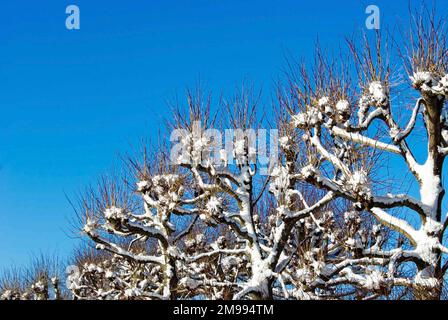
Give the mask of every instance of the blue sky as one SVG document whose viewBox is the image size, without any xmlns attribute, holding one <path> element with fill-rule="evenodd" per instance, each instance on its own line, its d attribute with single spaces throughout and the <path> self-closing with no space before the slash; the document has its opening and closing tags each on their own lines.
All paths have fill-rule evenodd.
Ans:
<svg viewBox="0 0 448 320">
<path fill-rule="evenodd" d="M 336 50 L 348 35 L 364 26 L 366 5 L 377 4 L 381 10 L 382 23 L 393 27 L 398 20 L 406 23 L 408 1 L 252 1 L 208 0 L 186 1 L 109 1 L 96 0 L 48 1 L 2 0 L 0 7 L 0 268 L 15 264 L 25 264 L 33 253 L 54 253 L 67 257 L 79 241 L 70 238 L 69 220 L 74 214 L 65 194 L 72 195 L 113 167 L 119 153 L 127 151 L 142 138 L 155 138 L 162 119 L 168 115 L 167 101 L 182 95 L 187 86 L 194 86 L 198 79 L 215 93 L 230 92 L 246 78 L 268 91 L 285 66 L 285 54 L 311 59 L 317 37 L 324 46 Z M 65 29 L 65 7 L 70 4 L 78 5 L 81 12 L 81 30 Z M 436 4 L 442 12 L 447 12 L 448 4 L 441 1 Z"/>
</svg>

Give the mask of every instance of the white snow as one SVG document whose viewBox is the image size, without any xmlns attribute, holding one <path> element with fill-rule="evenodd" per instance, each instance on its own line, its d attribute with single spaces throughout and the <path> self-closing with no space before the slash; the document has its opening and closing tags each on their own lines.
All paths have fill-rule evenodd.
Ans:
<svg viewBox="0 0 448 320">
<path fill-rule="evenodd" d="M 293 124 L 295 127 L 303 129 L 304 128 L 314 126 L 323 121 L 323 116 L 321 112 L 316 108 L 312 106 L 307 106 L 307 110 L 304 112 L 302 112 L 292 116 L 293 122 Z"/>
<path fill-rule="evenodd" d="M 104 214 L 105 218 L 108 219 L 122 219 L 120 218 L 124 217 L 124 210 L 115 206 L 111 206 L 111 207 L 105 209 Z"/>
<path fill-rule="evenodd" d="M 329 97 L 325 96 L 323 97 L 321 97 L 318 101 L 318 106 L 321 108 L 326 108 L 324 107 L 328 106 L 330 99 L 329 101 Z"/>
<path fill-rule="evenodd" d="M 415 88 L 422 91 L 422 92 L 431 93 L 433 92 L 433 87 L 437 85 L 437 82 L 431 72 L 425 71 L 419 71 L 412 74 L 414 75 L 410 77 L 411 80 L 414 88 Z"/>
<path fill-rule="evenodd" d="M 347 180 L 347 184 L 346 187 L 350 189 L 356 193 L 360 195 L 365 195 L 369 196 L 371 192 L 370 189 L 370 183 L 369 179 L 368 174 L 365 170 L 361 169 L 356 171 L 351 174 Z"/>
<path fill-rule="evenodd" d="M 348 101 L 346 100 L 339 100 L 336 105 L 336 110 L 340 113 L 348 113 L 350 110 L 350 105 Z"/>
<path fill-rule="evenodd" d="M 215 196 L 211 196 L 209 200 L 206 205 L 206 209 L 213 215 L 217 215 L 221 213 L 222 211 L 222 200 L 219 198 Z"/>
<path fill-rule="evenodd" d="M 83 228 L 83 231 L 87 234 L 92 236 L 96 236 L 98 235 L 96 229 L 96 223 L 93 219 L 89 218 L 88 218 Z"/>
<path fill-rule="evenodd" d="M 300 171 L 302 176 L 306 179 L 313 176 L 317 174 L 317 169 L 311 164 L 305 165 L 307 166 L 302 167 L 301 171 Z"/>
<path fill-rule="evenodd" d="M 224 166 L 227 166 L 228 161 L 227 150 L 223 149 L 221 149 L 219 153 L 220 153 L 220 158 L 221 160 L 224 164 Z"/>
<path fill-rule="evenodd" d="M 137 184 L 137 191 L 141 192 L 149 188 L 150 186 L 150 185 L 149 181 L 139 181 Z"/>
<path fill-rule="evenodd" d="M 283 150 L 290 150 L 291 146 L 292 148 L 291 141 L 290 137 L 286 136 L 282 136 L 279 140 L 280 146 Z"/>
<path fill-rule="evenodd" d="M 285 194 L 286 191 L 289 185 L 289 175 L 287 169 L 283 166 L 278 166 L 272 171 L 271 176 L 272 177 L 271 182 L 269 187 L 269 191 L 274 194 L 274 196 L 278 198 L 280 195 Z"/>
<path fill-rule="evenodd" d="M 379 81 L 375 81 L 369 84 L 369 93 L 374 102 L 376 106 L 380 106 L 384 105 L 387 101 L 387 98 L 386 91 L 383 85 Z"/>
<path fill-rule="evenodd" d="M 304 113 L 298 113 L 292 117 L 293 119 L 294 126 L 298 127 L 299 128 L 303 128 L 306 126 L 307 122 L 307 115 Z"/>
</svg>

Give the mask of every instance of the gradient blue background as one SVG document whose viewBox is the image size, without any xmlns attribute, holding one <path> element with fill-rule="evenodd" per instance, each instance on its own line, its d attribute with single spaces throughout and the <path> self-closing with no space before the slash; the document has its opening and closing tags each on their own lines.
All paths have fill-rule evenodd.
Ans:
<svg viewBox="0 0 448 320">
<path fill-rule="evenodd" d="M 33 253 L 55 253 L 65 259 L 80 240 L 70 238 L 72 230 L 68 224 L 74 213 L 64 194 L 72 195 L 114 166 L 118 153 L 127 151 L 143 137 L 155 138 L 163 118 L 169 114 L 166 101 L 182 95 L 187 86 L 194 86 L 199 80 L 215 93 L 229 93 L 246 78 L 264 89 L 266 100 L 273 83 L 285 66 L 285 54 L 311 59 L 317 37 L 325 47 L 336 50 L 346 37 L 364 26 L 366 5 L 375 4 L 381 8 L 382 25 L 394 28 L 397 22 L 407 24 L 408 1 L 264 1 L 199 0 L 195 1 L 101 1 L 97 0 L 49 1 L 2 0 L 0 4 L 0 268 L 13 264 L 24 265 Z M 65 28 L 65 7 L 70 4 L 78 5 L 81 12 L 81 31 L 70 31 Z M 448 2 L 440 1 L 435 3 L 441 13 L 448 13 Z M 420 0 L 412 3 L 420 7 Z"/>
</svg>

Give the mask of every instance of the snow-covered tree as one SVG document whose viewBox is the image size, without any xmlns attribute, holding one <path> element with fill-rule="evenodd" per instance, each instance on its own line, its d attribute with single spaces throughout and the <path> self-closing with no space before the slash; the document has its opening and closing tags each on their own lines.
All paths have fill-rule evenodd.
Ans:
<svg viewBox="0 0 448 320">
<path fill-rule="evenodd" d="M 68 295 L 61 281 L 62 278 L 60 269 L 61 265 L 59 261 L 52 257 L 41 256 L 35 257 L 27 268 L 14 268 L 3 272 L 0 277 L 0 300 L 55 300 L 66 299 Z"/>
<path fill-rule="evenodd" d="M 176 233 L 177 229 L 171 217 L 177 206 L 183 203 L 182 196 L 184 191 L 183 184 L 183 177 L 177 173 L 168 171 L 167 166 L 153 159 L 151 166 L 146 160 L 146 155 L 142 164 L 130 161 L 134 177 L 138 179 L 134 190 L 128 190 L 118 181 L 107 179 L 101 180 L 97 189 L 87 193 L 82 203 L 82 209 L 85 214 L 83 232 L 96 243 L 96 248 L 109 252 L 119 258 L 107 259 L 101 263 L 111 264 L 109 269 L 93 264 L 109 275 L 113 274 L 111 286 L 118 286 L 128 291 L 115 293 L 117 298 L 124 295 L 129 298 L 148 298 L 171 299 L 176 298 L 179 284 L 177 261 L 180 253 L 176 243 L 189 231 L 189 227 Z M 81 289 L 83 284 L 73 276 L 71 290 Z M 88 264 L 78 276 L 85 277 L 84 272 L 90 272 Z M 141 203 L 136 203 L 134 191 L 137 196 Z M 141 276 L 136 277 L 137 268 Z M 194 204 L 195 199 L 191 199 L 189 203 Z M 115 265 L 114 259 L 121 263 Z M 93 272 L 98 273 L 97 268 Z"/>
<path fill-rule="evenodd" d="M 442 181 L 444 172 L 444 161 L 448 148 L 448 130 L 445 114 L 448 89 L 446 29 L 431 17 L 417 19 L 409 42 L 397 44 L 404 59 L 408 77 L 408 82 L 394 85 L 393 79 L 398 79 L 400 70 L 392 69 L 390 64 L 398 62 L 393 55 L 389 57 L 380 36 L 372 47 L 367 39 L 361 49 L 351 41 L 353 64 L 343 62 L 338 64 L 330 62 L 318 54 L 315 67 L 312 71 L 301 68 L 299 77 L 291 78 L 291 88 L 280 102 L 292 112 L 292 123 L 302 135 L 302 147 L 307 149 L 307 165 L 297 170 L 293 176 L 331 194 L 334 199 L 344 199 L 352 203 L 354 212 L 368 212 L 384 227 L 400 235 L 409 245 L 394 244 L 387 240 L 382 246 L 374 243 L 367 248 L 355 238 L 350 245 L 359 249 L 359 258 L 345 266 L 336 278 L 327 282 L 326 287 L 334 281 L 352 283 L 365 283 L 365 287 L 405 287 L 412 288 L 416 299 L 439 299 L 442 293 L 443 279 L 448 266 L 443 256 L 448 250 L 443 241 L 448 222 L 442 211 L 445 191 Z M 407 171 L 411 174 L 418 187 L 418 194 L 408 190 L 394 193 L 398 188 L 396 182 L 378 180 L 379 175 L 385 176 L 384 160 L 394 161 L 393 156 L 402 160 L 396 164 L 402 181 Z M 411 146 L 416 132 L 424 132 L 427 139 Z M 359 269 L 358 265 L 365 260 L 372 273 Z M 416 95 L 403 98 L 403 93 L 410 92 L 406 87 L 414 89 Z M 407 268 L 410 274 L 401 277 L 398 273 L 399 268 Z M 359 77 L 353 82 L 350 77 L 353 68 Z M 413 104 L 412 111 L 405 108 L 409 102 Z"/>
<path fill-rule="evenodd" d="M 386 260 L 379 258 L 359 257 L 359 250 L 381 245 L 386 240 L 380 226 L 369 226 L 357 211 L 349 210 L 341 203 L 338 210 L 328 205 L 336 198 L 333 192 L 320 193 L 302 184 L 296 172 L 300 162 L 306 158 L 294 147 L 297 136 L 288 122 L 280 130 L 286 135 L 280 139 L 281 151 L 268 176 L 260 175 L 249 128 L 256 125 L 256 105 L 247 94 L 242 94 L 223 106 L 230 118 L 223 122 L 234 129 L 229 150 L 216 148 L 216 142 L 204 129 L 214 124 L 208 101 L 199 96 L 188 96 L 187 111 L 175 113 L 175 125 L 181 147 L 166 167 L 167 158 L 145 157 L 142 164 L 130 161 L 136 186 L 127 191 L 112 180 L 102 180 L 98 191 L 89 193 L 83 202 L 84 222 L 83 230 L 96 244 L 97 249 L 108 251 L 111 255 L 98 261 L 78 263 L 81 270 L 70 277 L 70 288 L 76 298 L 127 299 L 167 299 L 200 297 L 212 299 L 274 298 L 323 299 L 349 297 L 370 298 L 389 294 L 388 288 L 376 280 L 381 276 L 371 265 L 384 265 Z M 346 275 L 350 267 L 356 265 L 359 276 L 347 282 Z"/>
</svg>

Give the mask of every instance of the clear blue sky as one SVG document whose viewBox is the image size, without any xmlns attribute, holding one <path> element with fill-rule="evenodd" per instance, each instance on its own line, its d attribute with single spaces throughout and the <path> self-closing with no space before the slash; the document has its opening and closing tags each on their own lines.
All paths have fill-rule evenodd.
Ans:
<svg viewBox="0 0 448 320">
<path fill-rule="evenodd" d="M 285 65 L 284 57 L 287 51 L 298 57 L 311 58 L 317 36 L 325 47 L 336 49 L 344 41 L 343 37 L 364 26 L 365 6 L 376 3 L 381 9 L 382 21 L 392 27 L 400 16 L 406 22 L 408 1 L 282 1 L 264 0 L 252 1 L 208 0 L 186 1 L 95 0 L 49 1 L 2 0 L 0 7 L 0 269 L 13 263 L 21 265 L 28 261 L 30 254 L 39 252 L 56 253 L 65 258 L 77 242 L 66 235 L 71 231 L 68 222 L 74 213 L 64 194 L 72 195 L 112 167 L 118 153 L 127 151 L 143 137 L 155 137 L 162 118 L 167 115 L 166 101 L 181 95 L 187 86 L 193 86 L 199 79 L 215 92 L 229 92 L 245 78 L 268 90 Z M 70 31 L 65 28 L 65 7 L 70 4 L 78 5 L 81 12 L 81 30 Z M 441 1 L 436 5 L 447 13 L 447 2 Z"/>
</svg>

